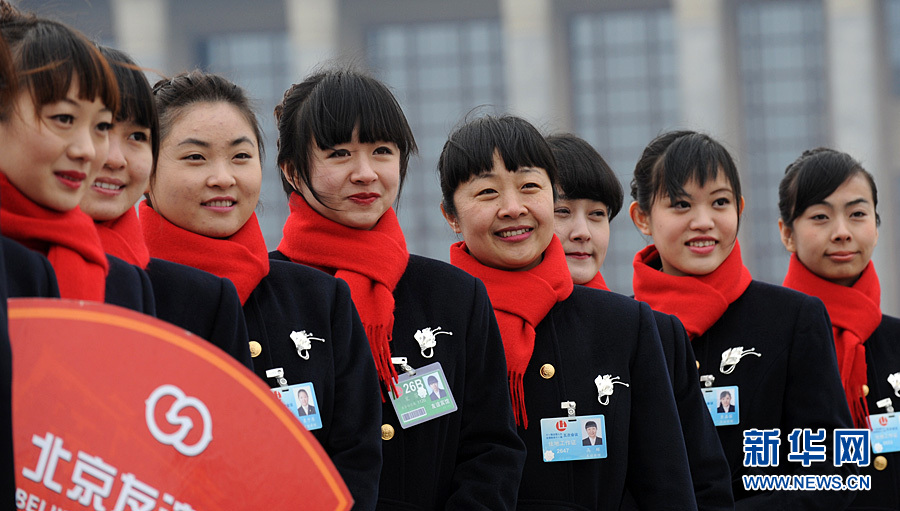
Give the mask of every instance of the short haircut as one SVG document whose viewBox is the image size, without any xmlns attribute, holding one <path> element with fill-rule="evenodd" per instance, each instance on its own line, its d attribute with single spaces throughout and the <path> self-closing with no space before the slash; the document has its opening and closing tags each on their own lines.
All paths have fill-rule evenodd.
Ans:
<svg viewBox="0 0 900 511">
<path fill-rule="evenodd" d="M 307 397 L 309 396 L 308 392 L 304 389 L 302 388 L 298 390 L 298 397 L 300 393 L 307 395 Z"/>
<path fill-rule="evenodd" d="M 597 425 L 595 421 L 591 420 L 590 420 L 586 422 L 584 426 L 586 431 L 589 427 L 597 428 Z"/>
<path fill-rule="evenodd" d="M 486 174 L 492 170 L 494 153 L 498 152 L 506 168 L 512 172 L 528 167 L 544 169 L 548 175 L 553 191 L 554 200 L 556 196 L 557 168 L 553 154 L 546 140 L 532 124 L 522 118 L 510 115 L 495 116 L 486 115 L 464 123 L 451 133 L 442 150 L 438 164 L 443 208 L 450 214 L 456 214 L 453 196 L 457 188 L 474 177 Z"/>
<path fill-rule="evenodd" d="M 412 131 L 399 103 L 386 85 L 358 69 L 348 67 L 323 70 L 311 75 L 302 82 L 291 86 L 285 93 L 282 101 L 274 110 L 278 135 L 278 167 L 290 163 L 293 181 L 303 183 L 320 203 L 327 204 L 312 185 L 311 175 L 313 160 L 312 143 L 322 150 L 352 141 L 353 130 L 358 128 L 358 138 L 361 143 L 393 142 L 400 150 L 400 192 L 404 183 L 410 155 L 418 151 Z M 284 191 L 289 195 L 295 191 L 291 182 L 280 172 Z"/>
<path fill-rule="evenodd" d="M 806 151 L 786 168 L 784 176 L 779 186 L 779 207 L 781 219 L 787 227 L 792 227 L 795 219 L 811 206 L 821 203 L 846 181 L 857 175 L 863 176 L 869 184 L 872 194 L 876 225 L 880 225 L 880 217 L 877 212 L 877 188 L 873 177 L 859 162 L 846 153 L 824 147 L 820 147 Z"/>
<path fill-rule="evenodd" d="M 150 130 L 151 136 L 150 142 L 153 160 L 153 169 L 155 169 L 159 151 L 159 118 L 151 87 L 144 73 L 126 53 L 110 47 L 101 46 L 100 51 L 109 63 L 115 75 L 120 93 L 120 104 L 114 121 L 119 122 L 129 121 Z"/>
<path fill-rule="evenodd" d="M 719 400 L 724 399 L 724 397 L 731 397 L 731 392 L 728 390 L 724 390 L 720 393 Z"/>
<path fill-rule="evenodd" d="M 432 384 L 439 384 L 439 382 L 436 376 L 434 375 L 430 375 L 427 380 L 429 386 Z"/>
<path fill-rule="evenodd" d="M 561 198 L 569 200 L 585 199 L 602 202 L 608 209 L 609 220 L 613 219 L 622 208 L 624 195 L 622 186 L 612 169 L 598 152 L 586 141 L 573 134 L 564 133 L 548 136 L 547 141 L 551 148 L 557 165 L 558 175 L 558 187 L 561 192 Z"/>
</svg>

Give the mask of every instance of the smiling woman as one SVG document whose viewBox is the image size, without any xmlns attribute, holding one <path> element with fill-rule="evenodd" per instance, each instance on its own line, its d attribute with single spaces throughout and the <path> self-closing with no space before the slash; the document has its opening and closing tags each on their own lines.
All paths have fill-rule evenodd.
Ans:
<svg viewBox="0 0 900 511">
<path fill-rule="evenodd" d="M 259 199 L 263 153 L 258 123 L 244 90 L 220 76 L 195 71 L 159 81 L 153 88 L 160 117 L 160 160 L 150 182 L 150 200 L 140 205 L 141 224 L 151 256 L 195 267 L 232 281 L 238 290 L 247 326 L 256 375 L 279 386 L 306 384 L 318 401 L 310 404 L 322 426 L 312 431 L 341 473 L 360 510 L 374 507 L 381 457 L 378 425 L 381 417 L 376 374 L 361 323 L 345 283 L 314 269 L 281 261 L 270 261 L 254 209 Z M 279 368 L 284 381 L 270 379 L 269 372 Z M 322 344 L 302 344 L 314 337 Z"/>
<path fill-rule="evenodd" d="M 0 214 L 3 234 L 48 257 L 54 269 L 62 297 L 105 301 L 149 313 L 154 310 L 149 281 L 134 268 L 120 260 L 106 257 L 92 220 L 77 207 L 90 183 L 105 161 L 108 150 L 108 134 L 119 99 L 115 77 L 99 50 L 80 34 L 60 23 L 21 13 L 5 2 L 0 2 L 0 32 L 11 48 L 18 77 L 18 93 L 11 108 L 0 116 L 0 192 L 2 199 Z"/>
<path fill-rule="evenodd" d="M 509 384 L 519 435 L 526 445 L 527 457 L 518 493 L 517 509 L 620 509 L 627 488 L 642 508 L 696 509 L 681 429 L 652 311 L 646 305 L 612 293 L 573 285 L 560 241 L 554 234 L 553 208 L 557 169 L 550 147 L 538 131 L 525 120 L 512 116 L 488 117 L 471 120 L 450 134 L 438 163 L 443 200 L 441 206 L 448 224 L 465 239 L 450 248 L 451 263 L 485 282 L 497 319 L 505 351 Z M 559 448 L 560 432 L 574 419 L 601 424 L 602 452 L 591 450 L 597 444 L 590 440 L 587 449 Z"/>
</svg>

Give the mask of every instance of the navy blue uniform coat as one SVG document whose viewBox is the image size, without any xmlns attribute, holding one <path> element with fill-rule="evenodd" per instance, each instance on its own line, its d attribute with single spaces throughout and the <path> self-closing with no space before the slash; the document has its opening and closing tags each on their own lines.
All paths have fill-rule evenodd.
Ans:
<svg viewBox="0 0 900 511">
<path fill-rule="evenodd" d="M 509 395 L 504 352 L 493 310 L 483 284 L 463 271 L 442 262 L 411 254 L 407 268 L 394 291 L 395 307 L 391 353 L 393 357 L 406 357 L 410 366 L 417 368 L 436 362 L 440 363 L 458 407 L 457 411 L 403 430 L 390 402 L 382 404 L 384 423 L 394 431 L 382 442 L 383 468 L 380 482 L 378 510 L 514 510 L 524 456 L 524 446 L 516 433 Z M 414 336 L 418 330 L 438 328 L 453 335 L 436 335 L 432 358 L 425 358 Z"/>
<path fill-rule="evenodd" d="M 694 509 L 696 505 L 681 427 L 653 313 L 646 304 L 610 292 L 576 286 L 569 298 L 556 304 L 536 328 L 535 347 L 524 378 L 524 391 L 529 428 L 518 428 L 528 450 L 517 507 L 521 510 L 572 510 L 619 509 L 626 487 L 641 509 Z M 604 442 L 608 448 L 608 458 L 549 463 L 543 461 L 540 422 L 541 418 L 558 418 L 566 415 L 560 404 L 564 401 L 575 401 L 577 416 L 604 415 L 606 423 Z M 599 404 L 595 377 L 607 374 L 630 386 L 616 385 L 607 405 Z M 555 374 L 547 380 L 539 373 L 545 363 L 555 367 Z"/>
<path fill-rule="evenodd" d="M 714 423 L 708 411 L 700 388 L 695 356 L 688 336 L 680 320 L 675 316 L 653 311 L 656 321 L 682 427 L 695 495 L 699 510 L 725 510 L 734 509 L 734 500 L 729 466 L 722 449 Z M 632 495 L 626 501 L 628 510 L 637 508 Z"/>
<path fill-rule="evenodd" d="M 155 298 L 149 277 L 142 269 L 107 253 L 107 258 L 109 262 L 109 271 L 106 278 L 105 303 L 123 307 L 152 316 L 156 315 Z"/>
<path fill-rule="evenodd" d="M 249 339 L 239 296 L 231 281 L 192 267 L 160 259 L 152 258 L 146 270 L 153 287 L 157 317 L 191 332 L 212 343 L 246 367 L 253 369 L 249 349 Z"/>
<path fill-rule="evenodd" d="M 880 325 L 865 343 L 867 370 L 867 381 L 870 391 L 867 397 L 867 402 L 870 414 L 886 413 L 886 408 L 877 408 L 877 401 L 890 397 L 892 401 L 895 411 L 900 411 L 900 401 L 886 377 L 900 371 L 900 319 L 894 317 L 883 315 Z M 900 510 L 900 452 L 882 454 L 888 463 L 882 471 L 875 468 L 874 460 L 879 454 L 871 453 L 872 461 L 868 467 L 862 467 L 859 473 L 871 476 L 871 489 L 867 491 L 859 491 L 850 509 L 857 510 Z"/>
<path fill-rule="evenodd" d="M 14 509 L 15 479 L 13 459 L 11 403 L 12 364 L 7 321 L 7 298 L 37 297 L 48 298 L 59 298 L 59 292 L 54 271 L 48 260 L 43 256 L 6 237 L 0 237 L 0 461 L 0 503 L 5 502 L 8 509 Z"/>
<path fill-rule="evenodd" d="M 381 466 L 380 430 L 381 420 L 381 405 L 377 374 L 366 337 L 346 283 L 317 270 L 289 262 L 272 260 L 269 273 L 250 295 L 243 308 L 250 339 L 260 343 L 262 351 L 253 361 L 254 370 L 271 388 L 280 386 L 275 380 L 266 378 L 266 370 L 281 367 L 289 385 L 312 382 L 317 400 L 316 408 L 324 426 L 312 432 L 328 454 L 350 490 L 356 503 L 354 510 L 374 509 Z M 311 336 L 324 339 L 324 342 L 313 340 L 306 360 L 299 355 L 291 336 L 294 331 L 305 331 Z"/>
<path fill-rule="evenodd" d="M 818 510 L 845 509 L 855 495 L 849 491 L 744 491 L 741 476 L 749 474 L 846 475 L 858 473 L 856 465 L 833 466 L 832 442 L 835 428 L 853 428 L 837 367 L 831 324 L 823 304 L 819 299 L 782 287 L 754 281 L 709 330 L 692 341 L 695 355 L 700 363 L 699 374 L 715 376 L 714 387 L 738 385 L 739 395 L 736 404 L 740 414 L 740 424 L 716 427 L 730 467 L 737 509 L 814 509 Z M 753 428 L 761 430 L 780 428 L 779 467 L 744 467 L 743 432 Z M 813 463 L 808 467 L 786 460 L 791 448 L 787 437 L 794 428 L 824 428 L 826 432 L 827 461 Z M 741 345 L 745 350 L 754 349 L 760 356 L 744 356 L 729 375 L 719 371 L 723 351 Z"/>
</svg>

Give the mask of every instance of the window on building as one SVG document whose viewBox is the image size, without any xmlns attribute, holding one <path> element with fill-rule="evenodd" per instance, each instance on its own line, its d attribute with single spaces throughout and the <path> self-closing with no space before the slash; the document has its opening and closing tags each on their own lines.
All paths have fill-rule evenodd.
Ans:
<svg viewBox="0 0 900 511">
<path fill-rule="evenodd" d="M 602 271 L 605 280 L 612 290 L 630 294 L 632 287 L 632 261 L 635 253 L 647 244 L 633 225 L 628 215 L 627 206 L 630 202 L 629 188 L 634 166 L 647 143 L 661 132 L 673 128 L 679 119 L 677 60 L 672 11 L 666 8 L 603 11 L 573 16 L 570 21 L 569 44 L 570 48 L 573 116 L 576 133 L 594 146 L 617 174 L 626 193 L 625 206 L 611 224 L 610 246 Z"/>
<path fill-rule="evenodd" d="M 828 143 L 827 113 L 825 17 L 822 1 L 799 0 L 774 2 L 743 2 L 737 9 L 737 31 L 743 104 L 744 145 L 745 155 L 738 163 L 742 178 L 742 190 L 747 200 L 742 222 L 742 239 L 753 241 L 742 247 L 744 263 L 757 279 L 780 284 L 786 271 L 789 259 L 782 245 L 777 227 L 778 213 L 778 187 L 787 165 L 793 161 L 805 150 Z"/>
<path fill-rule="evenodd" d="M 502 47 L 500 22 L 496 20 L 464 21 L 377 25 L 367 30 L 367 57 L 374 74 L 392 88 L 410 123 L 419 147 L 419 158 L 411 158 L 398 212 L 410 252 L 447 261 L 449 257 L 449 245 L 457 240 L 440 213 L 441 194 L 436 169 L 438 157 L 450 131 L 474 108 L 487 104 L 490 112 L 503 112 L 505 101 Z"/>
</svg>

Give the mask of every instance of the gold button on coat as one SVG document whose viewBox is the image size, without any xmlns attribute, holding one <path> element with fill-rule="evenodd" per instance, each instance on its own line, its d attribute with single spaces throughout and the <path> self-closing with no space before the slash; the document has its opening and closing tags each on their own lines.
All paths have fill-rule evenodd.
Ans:
<svg viewBox="0 0 900 511">
<path fill-rule="evenodd" d="M 389 424 L 383 424 L 381 428 L 381 436 L 383 440 L 389 440 L 393 438 L 395 432 L 394 427 Z"/>
<path fill-rule="evenodd" d="M 540 374 L 542 378 L 547 379 L 552 378 L 555 374 L 555 367 L 551 364 L 543 364 L 540 369 Z"/>
<path fill-rule="evenodd" d="M 873 463 L 876 470 L 880 471 L 884 470 L 887 466 L 887 461 L 885 457 L 880 455 L 876 456 Z"/>
<path fill-rule="evenodd" d="M 700 366 L 700 362 L 698 361 L 696 361 L 696 366 L 699 371 Z"/>
<path fill-rule="evenodd" d="M 261 344 L 256 341 L 249 341 L 249 347 L 250 353 L 253 358 L 257 357 L 261 354 L 262 350 Z"/>
<path fill-rule="evenodd" d="M 863 384 L 861 390 L 862 390 L 862 394 L 864 397 L 868 396 L 869 392 L 869 387 L 865 384 Z"/>
</svg>

